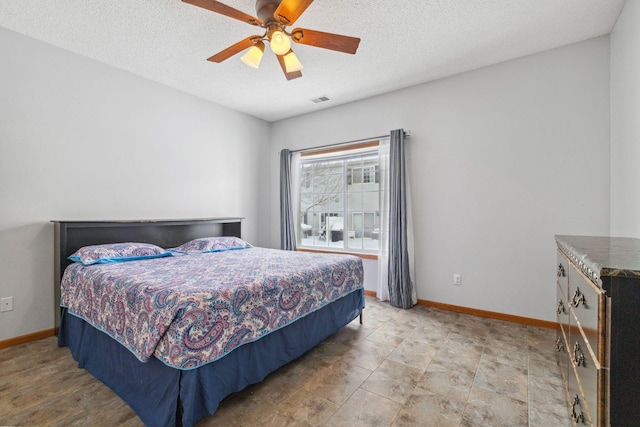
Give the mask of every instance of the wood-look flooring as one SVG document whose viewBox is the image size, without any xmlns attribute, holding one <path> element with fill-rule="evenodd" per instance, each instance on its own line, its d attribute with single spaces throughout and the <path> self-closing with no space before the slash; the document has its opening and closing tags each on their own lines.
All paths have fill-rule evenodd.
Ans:
<svg viewBox="0 0 640 427">
<path fill-rule="evenodd" d="M 409 310 L 400 310 L 367 296 L 363 326 L 356 320 L 303 356 L 272 374 L 263 381 L 227 398 L 214 415 L 200 421 L 197 426 L 439 426 L 570 426 L 566 401 L 563 394 L 561 374 L 556 364 L 554 350 L 555 332 L 551 330 L 419 306 Z M 139 426 L 143 424 L 131 409 L 107 387 L 77 366 L 68 349 L 56 347 L 56 338 L 52 337 L 0 350 L 0 426 Z"/>
</svg>

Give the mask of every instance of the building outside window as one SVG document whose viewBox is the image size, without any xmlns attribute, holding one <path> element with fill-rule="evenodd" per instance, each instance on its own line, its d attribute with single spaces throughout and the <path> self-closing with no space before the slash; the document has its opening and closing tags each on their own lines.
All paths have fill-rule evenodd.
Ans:
<svg viewBox="0 0 640 427">
<path fill-rule="evenodd" d="M 379 246 L 380 195 L 379 159 L 377 151 L 377 143 L 373 144 L 369 143 L 363 148 L 336 151 L 320 154 L 303 155 L 300 162 L 299 209 L 300 219 L 299 224 L 300 248 L 306 248 L 351 251 L 358 252 L 378 252 Z"/>
</svg>

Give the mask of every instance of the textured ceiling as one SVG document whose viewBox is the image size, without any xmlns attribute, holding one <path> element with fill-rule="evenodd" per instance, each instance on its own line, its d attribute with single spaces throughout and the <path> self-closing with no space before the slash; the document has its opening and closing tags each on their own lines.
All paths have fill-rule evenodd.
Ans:
<svg viewBox="0 0 640 427">
<path fill-rule="evenodd" d="M 0 26 L 85 56 L 268 121 L 274 121 L 353 101 L 609 33 L 613 27 L 625 0 L 315 0 L 294 26 L 358 37 L 362 39 L 357 55 L 350 55 L 309 46 L 294 45 L 297 56 L 304 65 L 303 78 L 287 81 L 268 47 L 259 69 L 252 69 L 241 63 L 238 55 L 220 64 L 208 62 L 207 58 L 243 38 L 262 33 L 261 29 L 177 0 L 121 0 L 117 1 L 63 0 L 0 0 Z M 254 0 L 225 0 L 225 4 L 255 16 Z M 318 104 L 310 101 L 321 96 L 329 97 L 330 101 Z"/>
</svg>

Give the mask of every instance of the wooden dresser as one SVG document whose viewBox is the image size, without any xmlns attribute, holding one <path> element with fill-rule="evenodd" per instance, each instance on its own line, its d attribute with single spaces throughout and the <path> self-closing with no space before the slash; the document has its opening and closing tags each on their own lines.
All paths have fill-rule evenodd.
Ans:
<svg viewBox="0 0 640 427">
<path fill-rule="evenodd" d="M 569 415 L 575 425 L 612 426 L 640 426 L 640 239 L 578 236 L 556 236 L 557 249 L 557 296 L 556 309 L 559 327 L 556 343 L 557 357 L 563 375 L 569 408 Z"/>
</svg>

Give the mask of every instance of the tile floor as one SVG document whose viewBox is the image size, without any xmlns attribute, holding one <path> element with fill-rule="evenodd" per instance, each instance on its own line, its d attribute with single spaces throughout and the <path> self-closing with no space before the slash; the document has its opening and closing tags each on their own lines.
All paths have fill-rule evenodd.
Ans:
<svg viewBox="0 0 640 427">
<path fill-rule="evenodd" d="M 555 362 L 554 345 L 555 331 L 418 306 L 410 310 L 399 310 L 368 296 L 363 326 L 356 320 L 303 356 L 272 374 L 264 381 L 226 399 L 216 414 L 199 422 L 197 426 L 439 426 L 570 426 L 560 372 Z M 143 425 L 134 412 L 108 388 L 76 365 L 67 348 L 57 348 L 55 337 L 0 350 L 0 425 L 79 426 Z"/>
</svg>

